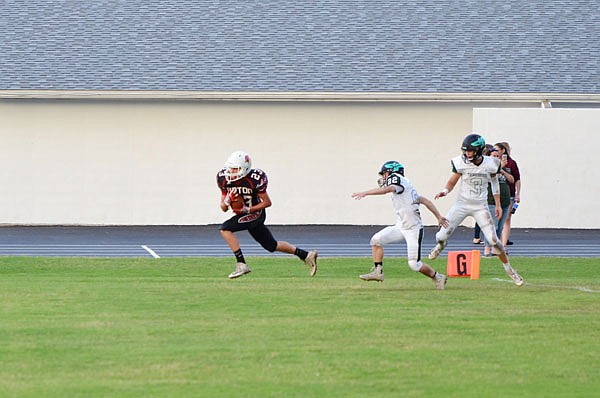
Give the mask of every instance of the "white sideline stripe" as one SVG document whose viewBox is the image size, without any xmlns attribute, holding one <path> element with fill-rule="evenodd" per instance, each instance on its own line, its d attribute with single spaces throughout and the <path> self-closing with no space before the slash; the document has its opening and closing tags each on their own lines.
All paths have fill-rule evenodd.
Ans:
<svg viewBox="0 0 600 398">
<path fill-rule="evenodd" d="M 149 253 L 152 257 L 156 258 L 160 258 L 152 249 L 145 245 L 140 246 Z"/>
<path fill-rule="evenodd" d="M 569 289 L 571 289 L 576 290 L 588 293 L 600 293 L 600 291 L 591 289 L 585 287 L 569 286 L 548 285 L 542 284 L 536 284 L 528 283 L 526 280 L 525 285 L 528 286 L 548 288 Z M 508 280 L 499 278 L 492 278 L 493 280 L 501 282 L 513 283 L 512 280 Z"/>
<path fill-rule="evenodd" d="M 0 244 L 0 248 L 61 248 L 84 247 L 91 247 L 96 248 L 98 247 L 103 248 L 126 247 L 139 247 L 135 244 L 74 244 Z"/>
</svg>

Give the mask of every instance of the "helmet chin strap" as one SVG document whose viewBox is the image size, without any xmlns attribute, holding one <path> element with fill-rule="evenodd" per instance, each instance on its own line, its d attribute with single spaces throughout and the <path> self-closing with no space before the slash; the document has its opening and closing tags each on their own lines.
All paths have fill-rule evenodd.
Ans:
<svg viewBox="0 0 600 398">
<path fill-rule="evenodd" d="M 467 157 L 467 154 L 465 150 L 463 150 L 463 154 L 462 156 L 464 161 L 470 163 L 477 165 L 481 164 L 482 160 L 483 160 L 483 156 L 480 154 L 475 153 L 474 157 L 472 158 L 471 159 Z"/>
<path fill-rule="evenodd" d="M 463 160 L 468 163 L 472 163 L 476 165 L 482 164 L 481 163 L 484 157 L 480 156 L 475 156 L 474 158 L 470 159 L 469 159 L 466 154 L 463 154 Z"/>
</svg>

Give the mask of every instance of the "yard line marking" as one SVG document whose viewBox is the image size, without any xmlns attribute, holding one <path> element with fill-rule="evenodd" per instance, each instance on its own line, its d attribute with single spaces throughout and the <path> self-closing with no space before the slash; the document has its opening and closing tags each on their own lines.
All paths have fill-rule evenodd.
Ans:
<svg viewBox="0 0 600 398">
<path fill-rule="evenodd" d="M 561 288 L 578 290 L 583 292 L 592 293 L 600 293 L 600 291 L 591 289 L 585 287 L 569 286 L 558 286 L 552 285 L 536 284 L 531 285 L 536 287 L 553 288 Z"/>
<path fill-rule="evenodd" d="M 591 289 L 585 287 L 569 286 L 548 285 L 542 284 L 536 284 L 528 283 L 526 280 L 525 285 L 530 286 L 536 287 L 551 288 L 568 289 L 572 289 L 588 293 L 600 293 L 600 291 Z M 512 280 L 508 280 L 499 278 L 491 278 L 496 281 L 503 282 L 513 283 Z"/>
<path fill-rule="evenodd" d="M 160 258 L 152 249 L 145 245 L 140 246 L 145 250 L 154 258 Z"/>
</svg>

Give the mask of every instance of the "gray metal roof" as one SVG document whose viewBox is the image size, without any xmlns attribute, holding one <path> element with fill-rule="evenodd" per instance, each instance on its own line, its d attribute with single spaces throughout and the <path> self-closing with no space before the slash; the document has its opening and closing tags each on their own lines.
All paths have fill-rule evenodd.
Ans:
<svg viewBox="0 0 600 398">
<path fill-rule="evenodd" d="M 509 0 L 505 1 L 475 0 L 456 1 L 348 0 L 301 1 L 269 0 L 176 1 L 172 0 L 95 0 L 80 1 L 5 0 L 0 3 L 0 90 L 158 90 L 244 92 L 384 92 L 447 93 L 561 93 L 600 94 L 600 0 Z"/>
</svg>

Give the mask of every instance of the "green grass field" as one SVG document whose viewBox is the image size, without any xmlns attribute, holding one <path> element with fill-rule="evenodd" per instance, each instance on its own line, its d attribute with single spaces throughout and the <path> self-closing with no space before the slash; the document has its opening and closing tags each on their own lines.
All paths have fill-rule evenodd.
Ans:
<svg viewBox="0 0 600 398">
<path fill-rule="evenodd" d="M 512 259 L 513 266 L 524 276 L 527 286 L 514 287 L 496 259 L 483 259 L 480 280 L 450 279 L 445 291 L 436 291 L 432 281 L 409 270 L 404 259 L 390 259 L 385 262 L 386 281 L 381 283 L 359 281 L 358 275 L 371 269 L 370 259 L 321 259 L 318 276 L 310 279 L 306 266 L 292 257 L 249 258 L 252 273 L 234 281 L 226 278 L 233 268 L 232 259 L 109 259 L 0 257 L 0 397 L 236 397 L 240 396 L 267 397 L 597 397 L 600 390 L 600 259 Z M 445 271 L 444 258 L 430 264 Z"/>
</svg>

